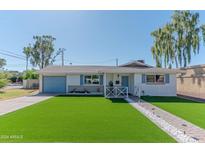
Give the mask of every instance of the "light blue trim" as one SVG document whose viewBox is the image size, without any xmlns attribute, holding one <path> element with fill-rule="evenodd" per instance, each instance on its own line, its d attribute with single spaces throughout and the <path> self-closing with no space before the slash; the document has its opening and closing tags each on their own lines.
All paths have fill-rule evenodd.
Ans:
<svg viewBox="0 0 205 154">
<path fill-rule="evenodd" d="M 142 83 L 145 83 L 146 79 L 146 75 L 144 74 L 142 74 Z"/>
<path fill-rule="evenodd" d="M 84 76 L 82 75 L 80 75 L 80 85 L 83 85 L 84 83 Z"/>
<path fill-rule="evenodd" d="M 122 76 L 121 78 L 122 82 L 121 80 L 121 85 L 125 87 L 129 87 L 129 77 L 127 76 Z"/>
<path fill-rule="evenodd" d="M 100 75 L 99 79 L 100 77 L 100 85 L 103 85 L 103 75 Z"/>
<path fill-rule="evenodd" d="M 170 81 L 170 75 L 169 74 L 165 74 L 165 83 L 169 83 Z"/>
</svg>

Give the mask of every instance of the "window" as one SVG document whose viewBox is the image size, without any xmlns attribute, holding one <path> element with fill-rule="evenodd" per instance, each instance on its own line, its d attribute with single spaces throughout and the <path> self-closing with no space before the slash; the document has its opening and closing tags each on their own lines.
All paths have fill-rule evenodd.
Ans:
<svg viewBox="0 0 205 154">
<path fill-rule="evenodd" d="M 100 82 L 99 75 L 85 75 L 84 78 L 84 83 L 87 84 L 100 84 Z"/>
<path fill-rule="evenodd" d="M 147 75 L 146 78 L 146 82 L 150 83 L 154 83 L 155 81 L 155 76 L 153 75 Z"/>
<path fill-rule="evenodd" d="M 164 83 L 164 75 L 156 75 L 156 83 Z"/>
<path fill-rule="evenodd" d="M 146 82 L 149 83 L 153 84 L 164 83 L 165 82 L 164 79 L 164 75 L 147 75 L 146 78 Z"/>
</svg>

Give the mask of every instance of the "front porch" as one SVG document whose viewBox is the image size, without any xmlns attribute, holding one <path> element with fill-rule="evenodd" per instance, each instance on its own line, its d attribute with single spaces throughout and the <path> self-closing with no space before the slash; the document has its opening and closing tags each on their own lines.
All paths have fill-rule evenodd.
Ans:
<svg viewBox="0 0 205 154">
<path fill-rule="evenodd" d="M 109 98 L 124 98 L 128 97 L 129 93 L 133 95 L 134 91 L 134 74 L 110 73 L 104 73 L 104 74 L 84 75 L 80 77 L 81 84 L 79 85 L 68 85 L 67 90 L 67 94 L 72 95 L 104 95 L 104 97 Z M 95 78 L 92 80 L 90 79 Z"/>
<path fill-rule="evenodd" d="M 128 92 L 128 87 L 120 87 L 114 86 L 116 87 L 106 87 L 105 93 L 105 97 L 108 98 L 125 98 L 126 97 L 127 98 L 129 93 Z"/>
<path fill-rule="evenodd" d="M 124 98 L 128 97 L 129 94 L 133 94 L 134 92 L 134 74 L 128 73 L 130 74 L 120 73 L 105 73 L 104 76 L 104 96 L 107 98 Z"/>
<path fill-rule="evenodd" d="M 128 92 L 128 87 L 116 86 L 111 86 L 113 87 L 107 86 L 106 86 L 105 90 L 103 86 L 73 86 L 69 88 L 71 89 L 68 93 L 69 95 L 104 95 L 106 98 L 121 98 L 128 97 L 129 91 Z M 105 96 L 104 94 L 104 90 L 105 92 Z"/>
</svg>

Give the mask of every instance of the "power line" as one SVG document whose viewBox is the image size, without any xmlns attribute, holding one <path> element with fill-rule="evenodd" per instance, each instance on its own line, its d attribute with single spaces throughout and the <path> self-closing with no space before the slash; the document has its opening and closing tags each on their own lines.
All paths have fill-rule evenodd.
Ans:
<svg viewBox="0 0 205 154">
<path fill-rule="evenodd" d="M 10 63 L 6 64 L 6 66 L 11 67 L 19 67 L 24 66 L 26 65 L 22 63 L 18 63 L 18 65 L 17 65 L 13 63 Z"/>
<path fill-rule="evenodd" d="M 92 64 L 96 63 L 97 64 L 101 64 L 113 61 L 114 63 L 116 60 L 117 59 L 113 58 L 111 59 L 110 59 L 98 61 L 86 62 L 84 63 L 81 61 L 82 62 L 78 61 L 69 60 L 69 62 L 81 64 Z M 65 60 L 67 61 L 66 58 Z"/>
<path fill-rule="evenodd" d="M 23 60 L 27 60 L 24 58 L 13 55 L 1 52 L 0 53 L 0 54 L 11 57 Z"/>
<path fill-rule="evenodd" d="M 0 51 L 5 52 L 7 53 L 5 54 L 9 53 L 18 57 L 23 58 L 27 58 L 25 56 L 18 54 L 15 53 L 7 50 L 1 49 L 0 50 Z"/>
<path fill-rule="evenodd" d="M 88 62 L 76 61 L 65 59 L 64 59 L 66 63 L 72 64 L 71 63 L 75 65 L 96 65 L 107 64 L 107 63 L 112 61 L 113 63 L 117 60 L 113 58 L 114 59 L 109 59 L 101 61 L 96 61 Z M 55 63 L 59 63 L 62 61 L 60 59 L 56 59 L 55 62 Z"/>
</svg>

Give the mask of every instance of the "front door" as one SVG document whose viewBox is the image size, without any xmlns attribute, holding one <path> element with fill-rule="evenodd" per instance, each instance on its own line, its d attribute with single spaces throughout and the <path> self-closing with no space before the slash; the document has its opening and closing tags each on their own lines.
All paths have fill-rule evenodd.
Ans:
<svg viewBox="0 0 205 154">
<path fill-rule="evenodd" d="M 124 87 L 129 87 L 129 77 L 127 76 L 122 76 L 122 78 L 120 79 L 122 79 L 121 83 L 123 84 L 120 84 Z"/>
</svg>

